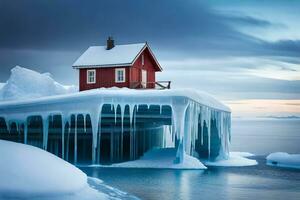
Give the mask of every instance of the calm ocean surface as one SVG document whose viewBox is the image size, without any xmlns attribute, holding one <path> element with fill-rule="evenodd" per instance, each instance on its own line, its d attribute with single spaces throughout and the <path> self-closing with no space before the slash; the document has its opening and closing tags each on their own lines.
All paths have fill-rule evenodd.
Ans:
<svg viewBox="0 0 300 200">
<path fill-rule="evenodd" d="M 212 200 L 239 199 L 251 200 L 256 199 L 266 199 L 279 200 L 284 199 L 288 200 L 295 199 L 300 200 L 300 170 L 293 170 L 276 168 L 270 167 L 265 165 L 265 155 L 272 152 L 281 151 L 292 153 L 300 153 L 300 120 L 253 120 L 249 121 L 241 120 L 234 120 L 232 123 L 232 151 L 245 151 L 254 153 L 258 156 L 253 157 L 259 162 L 258 166 L 235 168 L 210 168 L 207 170 L 168 170 L 143 169 L 119 169 L 97 168 L 82 168 L 88 175 L 102 179 L 108 184 L 112 186 L 128 192 L 142 199 L 164 200 L 189 199 L 208 199 Z"/>
<path fill-rule="evenodd" d="M 231 151 L 244 151 L 253 153 L 259 155 L 263 155 L 275 152 L 281 151 L 291 153 L 300 153 L 300 119 L 286 119 L 282 120 L 276 119 L 271 119 L 267 120 L 232 120 L 232 132 Z"/>
</svg>

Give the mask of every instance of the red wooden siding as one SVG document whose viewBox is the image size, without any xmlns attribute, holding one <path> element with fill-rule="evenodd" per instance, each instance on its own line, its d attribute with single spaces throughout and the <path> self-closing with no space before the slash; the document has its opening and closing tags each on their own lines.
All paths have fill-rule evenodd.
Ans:
<svg viewBox="0 0 300 200">
<path fill-rule="evenodd" d="M 80 91 L 98 88 L 105 87 L 107 88 L 112 87 L 131 87 L 136 84 L 141 83 L 142 79 L 142 69 L 147 71 L 147 88 L 154 88 L 155 86 L 154 81 L 155 83 L 155 73 L 157 69 L 157 66 L 155 62 L 148 49 L 146 48 L 140 55 L 133 64 L 133 66 L 117 67 L 97 68 L 95 65 L 95 68 L 87 68 L 79 70 L 79 75 L 80 85 L 79 87 Z M 124 83 L 115 83 L 115 68 L 125 68 L 125 73 L 126 75 Z M 96 84 L 87 84 L 87 70 L 94 69 L 96 70 Z M 144 65 L 142 65 L 142 55 L 144 55 Z"/>
<path fill-rule="evenodd" d="M 104 68 L 94 68 L 84 69 L 80 69 L 79 75 L 80 83 L 80 88 L 79 86 L 80 91 L 98 88 L 105 87 L 105 88 L 114 87 L 129 87 L 129 67 L 127 66 L 128 67 L 124 67 Z M 115 69 L 118 68 L 125 68 L 125 75 L 126 73 L 125 82 L 123 83 L 116 83 L 115 80 Z M 87 81 L 87 70 L 91 70 L 89 69 L 95 69 L 96 71 L 96 83 L 94 84 L 88 84 Z"/>
<path fill-rule="evenodd" d="M 141 82 L 142 80 L 142 75 L 141 77 L 142 72 L 142 68 L 143 69 L 147 71 L 147 88 L 154 88 L 155 86 L 154 81 L 155 83 L 155 67 L 156 65 L 148 49 L 146 48 L 136 60 L 131 68 L 131 82 Z M 142 65 L 142 55 L 144 55 L 144 65 Z"/>
</svg>

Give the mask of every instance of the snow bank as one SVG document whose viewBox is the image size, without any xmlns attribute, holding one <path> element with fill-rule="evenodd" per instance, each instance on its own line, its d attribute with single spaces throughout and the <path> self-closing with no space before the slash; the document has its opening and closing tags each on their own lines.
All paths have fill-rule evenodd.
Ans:
<svg viewBox="0 0 300 200">
<path fill-rule="evenodd" d="M 25 99 L 29 99 L 46 96 L 56 95 L 60 94 L 64 94 L 77 91 L 76 86 L 64 86 L 60 84 L 53 80 L 50 73 L 41 74 L 37 72 L 18 66 L 15 66 L 11 71 L 10 77 L 3 87 L 0 86 L 0 100 L 6 101 L 10 100 Z"/>
<path fill-rule="evenodd" d="M 272 153 L 270 154 L 266 157 L 267 161 L 267 165 L 281 167 L 291 168 L 300 169 L 300 154 L 290 154 L 283 152 L 275 152 L 277 153 Z"/>
<path fill-rule="evenodd" d="M 52 193 L 60 194 L 71 193 L 81 189 L 87 186 L 87 176 L 77 168 L 67 162 L 62 160 L 54 155 L 35 147 L 17 143 L 0 140 L 0 156 L 1 154 L 0 163 L 0 194 L 5 194 L 14 196 L 19 194 L 26 195 L 34 194 L 45 195 L 54 194 Z"/>
<path fill-rule="evenodd" d="M 105 193 L 99 191 L 99 188 L 94 188 L 97 187 L 103 187 L 103 183 L 99 186 L 95 183 L 90 187 L 87 177 L 82 171 L 65 161 L 47 152 L 35 147 L 27 145 L 1 140 L 0 141 L 0 199 L 42 199 L 78 199 L 110 199 L 111 196 L 116 197 L 127 196 L 127 193 L 122 193 L 114 188 L 106 189 Z"/>
<path fill-rule="evenodd" d="M 204 161 L 204 163 L 206 166 L 210 166 L 227 167 L 234 167 L 251 166 L 256 165 L 258 164 L 256 160 L 250 159 L 246 157 L 250 157 L 255 155 L 247 152 L 230 152 L 228 160 L 224 159 L 213 161 Z"/>
<path fill-rule="evenodd" d="M 206 169 L 206 168 L 198 159 L 188 155 L 185 155 L 185 157 L 183 163 L 178 164 L 174 164 L 175 156 L 176 158 L 176 149 L 174 148 L 156 148 L 158 149 L 153 149 L 147 152 L 138 160 L 115 164 L 108 166 L 104 166 L 106 167 L 127 168 L 150 168 L 171 169 Z"/>
</svg>

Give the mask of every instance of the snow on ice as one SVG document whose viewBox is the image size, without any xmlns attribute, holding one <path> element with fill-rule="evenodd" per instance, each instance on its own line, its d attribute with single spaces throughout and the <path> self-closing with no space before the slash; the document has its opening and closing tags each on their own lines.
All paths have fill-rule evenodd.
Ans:
<svg viewBox="0 0 300 200">
<path fill-rule="evenodd" d="M 208 139 L 208 158 L 210 158 L 211 152 L 211 122 L 214 120 L 220 142 L 219 158 L 228 159 L 231 127 L 231 114 L 229 108 L 209 95 L 205 93 L 189 89 L 153 90 L 147 90 L 117 89 L 98 89 L 82 92 L 68 93 L 67 89 L 53 80 L 48 74 L 42 74 L 20 67 L 15 67 L 12 71 L 11 77 L 6 84 L 1 90 L 2 97 L 4 101 L 0 102 L 0 113 L 9 127 L 12 122 L 17 123 L 17 127 L 24 125 L 24 143 L 26 143 L 27 133 L 27 121 L 30 116 L 41 116 L 43 123 L 43 148 L 47 149 L 49 119 L 54 115 L 61 115 L 63 127 L 62 134 L 67 123 L 70 124 L 71 116 L 75 116 L 75 120 L 80 113 L 85 116 L 89 115 L 91 120 L 92 130 L 93 163 L 97 164 L 96 155 L 96 150 L 99 146 L 98 142 L 101 137 L 101 113 L 102 109 L 105 104 L 110 104 L 115 113 L 115 120 L 117 113 L 117 108 L 121 108 L 122 134 L 123 136 L 123 123 L 125 107 L 129 107 L 130 124 L 134 133 L 136 120 L 135 119 L 136 113 L 140 105 L 147 105 L 148 109 L 151 105 L 160 106 L 160 111 L 165 106 L 169 106 L 172 110 L 172 124 L 170 128 L 173 140 L 177 139 L 179 143 L 176 154 L 176 163 L 183 163 L 187 154 L 194 156 L 196 140 L 200 140 L 203 145 L 203 135 L 198 139 L 199 123 L 203 133 L 206 123 Z M 14 99 L 14 101 L 6 101 L 4 100 Z M 75 149 L 75 163 L 77 153 Z"/>
<path fill-rule="evenodd" d="M 217 159 L 214 161 L 204 161 L 204 163 L 206 166 L 210 166 L 227 167 L 234 167 L 251 166 L 256 165 L 258 164 L 256 160 L 247 158 L 250 157 L 254 156 L 254 154 L 246 152 L 230 152 L 228 159 Z"/>
<path fill-rule="evenodd" d="M 290 168 L 300 169 L 300 154 L 289 154 L 285 152 L 275 152 L 277 153 L 273 153 L 269 154 L 266 158 L 267 160 L 267 164 L 271 166 L 281 167 Z"/>
<path fill-rule="evenodd" d="M 150 168 L 171 169 L 206 169 L 206 168 L 198 159 L 188 155 L 185 155 L 185 160 L 181 163 L 174 163 L 174 158 L 176 154 L 176 149 L 174 148 L 166 148 L 156 149 L 156 148 L 147 152 L 138 160 L 115 164 L 107 166 L 108 167 L 125 168 Z"/>
<path fill-rule="evenodd" d="M 35 147 L 18 143 L 0 140 L 0 193 L 0 199 L 16 199 L 39 199 L 43 198 L 50 199 L 60 199 L 64 200 L 69 199 L 92 199 L 111 199 L 112 196 L 115 199 L 137 199 L 134 197 L 130 198 L 130 195 L 108 186 L 99 180 L 94 178 L 89 178 L 80 170 L 74 166 L 52 154 Z M 92 188 L 105 188 L 102 190 L 94 189 Z"/>
</svg>

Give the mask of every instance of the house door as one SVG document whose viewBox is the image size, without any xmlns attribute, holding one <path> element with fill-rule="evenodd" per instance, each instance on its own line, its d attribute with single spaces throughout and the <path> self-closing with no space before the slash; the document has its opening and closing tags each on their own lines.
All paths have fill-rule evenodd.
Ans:
<svg viewBox="0 0 300 200">
<path fill-rule="evenodd" d="M 147 86 L 147 71 L 146 70 L 142 70 L 142 83 L 141 83 L 143 88 L 146 88 Z"/>
</svg>

